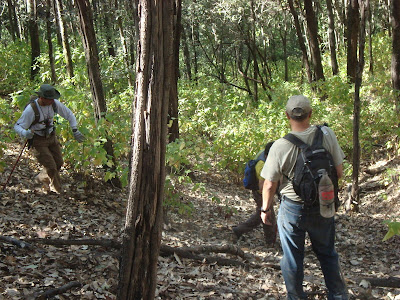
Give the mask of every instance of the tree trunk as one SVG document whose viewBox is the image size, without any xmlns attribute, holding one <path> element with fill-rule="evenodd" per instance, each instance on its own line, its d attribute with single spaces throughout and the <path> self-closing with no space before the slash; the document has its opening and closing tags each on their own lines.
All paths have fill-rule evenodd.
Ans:
<svg viewBox="0 0 400 300">
<path fill-rule="evenodd" d="M 315 80 L 317 81 L 321 80 L 325 80 L 322 64 L 320 49 L 318 39 L 318 31 L 317 22 L 314 11 L 313 7 L 312 0 L 304 0 L 305 5 L 306 15 L 307 28 L 311 52 L 311 57 L 313 61 L 314 70 L 315 76 Z"/>
<path fill-rule="evenodd" d="M 28 22 L 29 32 L 31 44 L 31 69 L 30 80 L 34 80 L 39 73 L 40 69 L 38 59 L 40 55 L 40 47 L 39 32 L 39 28 L 37 22 L 36 0 L 28 0 L 28 8 L 29 18 Z"/>
<path fill-rule="evenodd" d="M 190 81 L 192 80 L 191 67 L 191 60 L 190 55 L 187 38 L 185 30 L 183 26 L 181 24 L 181 29 L 183 46 L 183 51 L 184 59 L 186 70 L 187 77 Z"/>
<path fill-rule="evenodd" d="M 303 57 L 303 62 L 306 69 L 307 79 L 308 77 L 308 82 L 311 83 L 312 81 L 312 73 L 309 61 L 304 39 L 297 13 L 295 9 L 293 4 L 293 0 L 288 0 L 289 8 L 290 6 L 290 11 L 293 17 L 298 39 L 300 49 L 301 49 Z"/>
<path fill-rule="evenodd" d="M 9 21 L 10 27 L 9 25 L 10 30 L 10 34 L 14 42 L 17 38 L 20 39 L 20 37 L 17 20 L 17 16 L 15 12 L 15 8 L 13 3 L 12 0 L 7 0 L 8 10 L 8 15 Z"/>
<path fill-rule="evenodd" d="M 354 101 L 353 124 L 353 172 L 352 179 L 351 202 L 350 210 L 358 212 L 360 205 L 359 188 L 359 180 L 358 182 L 359 174 L 360 162 L 361 150 L 359 138 L 360 118 L 361 110 L 360 91 L 362 83 L 362 79 L 364 66 L 365 33 L 366 24 L 366 20 L 368 4 L 369 0 L 361 0 L 361 19 L 359 39 L 359 53 L 357 67 L 356 71 L 355 90 Z"/>
<path fill-rule="evenodd" d="M 369 44 L 369 72 L 372 74 L 374 74 L 374 63 L 373 48 L 372 50 L 373 44 L 373 31 L 372 14 L 371 3 L 369 3 L 368 12 L 369 10 L 368 19 L 368 25 L 369 31 L 368 29 L 369 40 L 368 38 Z"/>
<path fill-rule="evenodd" d="M 96 123 L 101 118 L 106 117 L 107 110 L 100 71 L 97 44 L 93 24 L 93 19 L 92 12 L 89 0 L 77 0 L 76 2 L 78 6 L 82 37 L 83 45 L 84 47 L 89 79 L 95 114 Z M 108 156 L 108 158 L 112 160 L 113 165 L 110 169 L 111 173 L 116 173 L 116 162 L 113 149 L 113 145 L 111 139 L 106 132 L 106 141 L 103 146 Z M 110 181 L 115 187 L 122 187 L 119 178 L 115 176 Z"/>
<path fill-rule="evenodd" d="M 57 78 L 55 70 L 55 66 L 53 50 L 53 45 L 51 35 L 52 35 L 51 24 L 51 0 L 46 0 L 46 34 L 48 46 L 48 52 L 50 65 L 51 75 L 51 79 L 52 83 L 56 83 L 57 82 Z"/>
<path fill-rule="evenodd" d="M 181 25 L 181 13 L 182 9 L 181 4 L 181 0 L 175 0 L 174 11 L 173 36 L 173 56 L 172 65 L 171 82 L 177 82 L 179 77 L 179 49 L 180 45 Z M 178 116 L 179 112 L 178 99 L 178 90 L 176 84 L 171 84 L 170 90 L 169 101 L 169 121 L 168 119 L 169 127 L 168 126 L 169 134 L 169 142 L 172 142 L 179 138 L 179 127 Z"/>
<path fill-rule="evenodd" d="M 394 90 L 396 109 L 397 112 L 400 112 L 400 1 L 393 0 L 392 5 L 392 51 L 391 68 L 391 72 L 392 86 Z"/>
<path fill-rule="evenodd" d="M 67 27 L 66 26 L 64 17 L 63 4 L 62 0 L 56 0 L 57 8 L 58 23 L 60 27 L 59 27 L 61 34 L 63 49 L 67 72 L 69 77 L 72 78 L 74 75 L 71 53 L 68 37 Z"/>
<path fill-rule="evenodd" d="M 350 0 L 348 7 L 347 20 L 347 75 L 350 83 L 355 83 L 357 67 L 357 50 L 359 29 L 360 25 L 359 14 L 359 7 L 358 0 Z"/>
<path fill-rule="evenodd" d="M 328 28 L 329 34 L 329 43 L 331 60 L 332 70 L 332 74 L 336 76 L 339 72 L 339 68 L 337 60 L 336 47 L 335 27 L 333 10 L 332 5 L 332 0 L 326 0 L 328 13 L 329 23 L 329 30 Z"/>
<path fill-rule="evenodd" d="M 123 235 L 122 257 L 120 263 L 119 283 L 117 300 L 132 299 L 154 299 L 157 280 L 157 263 L 161 240 L 162 220 L 162 204 L 164 191 L 165 171 L 165 157 L 167 133 L 167 123 L 168 105 L 171 85 L 176 85 L 176 82 L 171 82 L 173 51 L 174 0 L 138 0 L 139 36 L 136 69 L 136 87 L 134 103 L 132 144 L 132 163 L 125 229 Z"/>
<path fill-rule="evenodd" d="M 128 49 L 127 39 L 126 39 L 121 16 L 118 16 L 116 22 L 117 20 L 117 25 L 119 30 L 120 38 L 123 52 L 123 56 L 127 74 L 128 82 L 128 83 L 130 87 L 134 86 L 134 81 L 132 68 L 130 62 L 129 56 Z M 115 0 L 114 4 L 115 6 L 115 10 L 117 11 L 119 10 L 118 1 L 119 0 Z"/>
</svg>

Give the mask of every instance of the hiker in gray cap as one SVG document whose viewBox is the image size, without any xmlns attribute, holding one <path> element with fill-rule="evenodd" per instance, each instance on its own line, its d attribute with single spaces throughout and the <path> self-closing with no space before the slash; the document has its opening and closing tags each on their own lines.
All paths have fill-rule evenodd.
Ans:
<svg viewBox="0 0 400 300">
<path fill-rule="evenodd" d="M 61 147 L 55 133 L 54 120 L 54 115 L 57 113 L 68 121 L 72 130 L 74 138 L 79 142 L 83 142 L 85 139 L 84 135 L 77 129 L 77 121 L 72 111 L 59 101 L 60 93 L 52 86 L 44 83 L 36 93 L 38 97 L 32 98 L 30 103 L 25 108 L 21 116 L 14 126 L 15 131 L 22 137 L 28 139 L 34 150 L 34 154 L 38 161 L 43 167 L 41 173 L 35 177 L 35 181 L 42 183 L 44 188 L 48 191 L 52 191 L 58 194 L 62 193 L 62 189 L 61 185 L 59 172 L 63 164 Z"/>
<path fill-rule="evenodd" d="M 283 253 L 280 265 L 287 291 L 287 299 L 308 299 L 303 289 L 304 271 L 305 238 L 307 233 L 309 237 L 314 251 L 320 263 L 328 292 L 327 299 L 348 300 L 345 282 L 341 273 L 338 254 L 335 249 L 335 217 L 323 217 L 320 213 L 320 207 L 319 202 L 312 201 L 311 194 L 304 199 L 304 195 L 294 188 L 296 183 L 293 179 L 298 169 L 296 164 L 300 153 L 300 157 L 306 156 L 305 152 L 301 152 L 299 146 L 292 140 L 298 140 L 302 146 L 322 143 L 322 147 L 314 153 L 327 153 L 331 154 L 323 157 L 322 161 L 328 161 L 329 167 L 336 172 L 337 177 L 343 176 L 343 166 L 344 154 L 333 131 L 328 126 L 315 126 L 310 124 L 312 109 L 309 99 L 301 94 L 289 98 L 286 107 L 286 115 L 291 127 L 290 134 L 275 141 L 271 148 L 263 169 L 260 175 L 265 178 L 263 189 L 263 204 L 261 208 L 261 218 L 265 224 L 269 224 L 269 216 L 273 211 L 275 191 L 278 189 L 281 195 L 281 201 L 278 216 L 278 230 Z M 311 163 L 307 161 L 307 166 L 309 171 Z M 301 166 L 301 170 L 306 169 Z"/>
</svg>

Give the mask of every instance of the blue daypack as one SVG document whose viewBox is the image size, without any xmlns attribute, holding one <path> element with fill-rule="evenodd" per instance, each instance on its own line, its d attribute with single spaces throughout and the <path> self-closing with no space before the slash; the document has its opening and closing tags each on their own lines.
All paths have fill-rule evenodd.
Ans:
<svg viewBox="0 0 400 300">
<path fill-rule="evenodd" d="M 257 163 L 261 160 L 265 162 L 265 160 L 264 151 L 260 151 L 257 155 L 255 159 L 249 160 L 246 164 L 244 172 L 243 184 L 246 189 L 255 190 L 259 190 L 259 180 L 257 179 L 255 167 Z"/>
</svg>

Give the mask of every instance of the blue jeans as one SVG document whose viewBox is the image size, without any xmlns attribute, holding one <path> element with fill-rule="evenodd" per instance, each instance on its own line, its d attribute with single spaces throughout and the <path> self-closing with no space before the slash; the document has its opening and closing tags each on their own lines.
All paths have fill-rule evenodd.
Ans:
<svg viewBox="0 0 400 300">
<path fill-rule="evenodd" d="M 334 217 L 330 218 L 325 218 L 320 215 L 318 207 L 307 208 L 300 204 L 296 204 L 289 200 L 283 200 L 280 205 L 278 217 L 278 230 L 283 251 L 283 256 L 281 262 L 281 268 L 287 291 L 287 299 L 306 299 L 307 297 L 303 289 L 304 272 L 303 267 L 305 237 L 306 231 L 309 235 L 313 249 L 320 263 L 328 292 L 328 299 L 347 300 L 348 298 L 345 284 L 341 274 L 338 255 L 334 248 L 335 232 L 335 226 Z"/>
</svg>

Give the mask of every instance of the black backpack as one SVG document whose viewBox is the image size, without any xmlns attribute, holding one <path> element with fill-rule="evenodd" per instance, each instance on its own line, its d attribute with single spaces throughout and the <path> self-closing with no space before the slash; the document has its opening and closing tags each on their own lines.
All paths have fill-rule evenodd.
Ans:
<svg viewBox="0 0 400 300">
<path fill-rule="evenodd" d="M 257 163 L 261 160 L 265 162 L 265 160 L 264 151 L 262 151 L 255 159 L 249 160 L 246 164 L 244 173 L 243 184 L 246 189 L 255 190 L 259 190 L 259 180 L 257 179 L 255 167 Z"/>
<path fill-rule="evenodd" d="M 31 106 L 34 112 L 35 116 L 35 118 L 31 125 L 32 126 L 38 123 L 39 123 L 40 118 L 40 114 L 37 106 L 35 100 L 39 98 L 35 95 L 34 95 L 30 97 L 30 101 L 29 102 L 25 107 L 24 110 L 28 105 L 32 105 Z M 54 113 L 57 113 L 57 106 L 55 102 L 54 101 L 52 105 L 53 107 Z"/>
<path fill-rule="evenodd" d="M 320 126 L 317 126 L 315 136 L 311 145 L 306 144 L 294 135 L 289 133 L 283 137 L 301 149 L 297 158 L 295 166 L 294 175 L 292 179 L 285 175 L 292 183 L 296 193 L 304 202 L 306 206 L 313 206 L 319 204 L 318 195 L 318 185 L 322 175 L 318 170 L 325 169 L 333 183 L 335 195 L 335 206 L 337 210 L 339 205 L 338 190 L 338 178 L 336 168 L 335 168 L 332 156 L 322 145 L 323 139 L 323 133 Z"/>
</svg>

